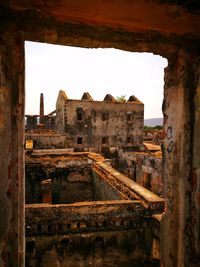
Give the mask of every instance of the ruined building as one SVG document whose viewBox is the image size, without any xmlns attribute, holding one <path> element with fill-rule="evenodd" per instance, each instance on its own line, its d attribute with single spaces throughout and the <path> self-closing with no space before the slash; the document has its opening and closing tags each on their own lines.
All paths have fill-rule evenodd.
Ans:
<svg viewBox="0 0 200 267">
<path fill-rule="evenodd" d="M 110 95 L 106 95 L 103 101 L 94 101 L 88 93 L 84 93 L 81 100 L 74 100 L 68 99 L 64 91 L 60 91 L 58 97 L 56 104 L 56 114 L 57 132 L 66 136 L 67 147 L 75 148 L 75 151 L 94 151 L 99 153 L 107 150 L 112 151 L 119 147 L 125 147 L 132 148 L 142 146 L 143 142 L 143 131 L 144 105 L 135 96 L 131 96 L 128 101 L 124 103 L 115 101 L 115 98 Z"/>
<path fill-rule="evenodd" d="M 40 95 L 40 111 L 39 115 L 26 115 L 25 131 L 29 133 L 40 133 L 51 132 L 55 133 L 56 131 L 56 126 L 55 122 L 56 120 L 55 111 L 54 111 L 47 115 L 44 115 L 44 97 L 42 92 Z"/>
<path fill-rule="evenodd" d="M 25 245 L 24 156 L 24 104 L 25 94 L 24 89 L 25 69 L 24 44 L 25 40 L 56 44 L 78 46 L 89 48 L 110 47 L 135 52 L 149 52 L 165 57 L 168 61 L 168 67 L 165 68 L 163 110 L 164 122 L 163 161 L 163 180 L 165 204 L 165 211 L 160 218 L 161 265 L 165 267 L 198 267 L 200 263 L 200 158 L 200 129 L 199 125 L 200 115 L 200 51 L 199 47 L 200 39 L 200 9 L 199 0 L 149 0 L 89 1 L 60 1 L 0 0 L 0 121 L 0 168 L 1 176 L 0 199 L 0 266 L 25 266 Z M 103 245 L 102 238 L 96 238 L 96 246 Z M 28 244 L 27 251 L 31 251 L 34 246 L 33 242 Z M 77 218 L 82 219 L 81 212 L 77 211 Z M 71 244 L 68 240 L 64 240 L 62 244 Z M 123 208 L 114 214 L 121 215 Z M 139 214 L 139 210 L 133 209 L 135 215 Z M 142 235 L 138 235 L 138 239 L 144 240 Z M 129 213 L 130 218 L 135 216 Z M 95 208 L 93 214 L 97 213 Z"/>
<path fill-rule="evenodd" d="M 26 184 L 26 204 L 25 208 L 26 216 L 26 266 L 32 267 L 37 266 L 54 266 L 58 265 L 69 267 L 73 266 L 98 267 L 104 266 L 149 267 L 159 267 L 160 259 L 160 218 L 164 208 L 164 200 L 115 170 L 108 163 L 102 156 L 92 153 L 70 153 L 65 150 L 57 150 L 35 150 L 32 154 L 26 155 L 26 166 L 25 170 Z"/>
</svg>

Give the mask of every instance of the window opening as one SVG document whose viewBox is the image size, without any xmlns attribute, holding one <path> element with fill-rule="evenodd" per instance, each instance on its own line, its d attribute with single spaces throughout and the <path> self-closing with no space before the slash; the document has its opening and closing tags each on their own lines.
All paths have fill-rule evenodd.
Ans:
<svg viewBox="0 0 200 267">
<path fill-rule="evenodd" d="M 127 144 L 131 144 L 131 137 L 127 137 Z"/>
<path fill-rule="evenodd" d="M 108 137 L 102 137 L 102 145 L 104 145 L 108 144 Z"/>
<path fill-rule="evenodd" d="M 83 114 L 81 113 L 77 113 L 77 119 L 78 121 L 82 121 L 83 119 Z"/>
<path fill-rule="evenodd" d="M 82 144 L 83 142 L 83 138 L 82 137 L 78 137 L 77 140 L 77 144 Z"/>
</svg>

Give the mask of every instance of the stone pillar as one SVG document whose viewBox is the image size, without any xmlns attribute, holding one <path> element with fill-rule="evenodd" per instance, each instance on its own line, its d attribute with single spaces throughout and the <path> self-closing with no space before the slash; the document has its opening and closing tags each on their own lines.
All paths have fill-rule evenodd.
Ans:
<svg viewBox="0 0 200 267">
<path fill-rule="evenodd" d="M 19 31 L 15 34 L 14 30 L 11 34 L 6 28 L 6 33 L 1 33 L 0 40 L 0 171 L 1 175 L 0 198 L 0 266 L 11 266 L 13 267 L 24 266 L 24 152 L 23 148 L 24 140 L 24 67 L 24 44 L 23 37 Z"/>
<path fill-rule="evenodd" d="M 195 86 L 194 77 L 195 69 L 189 55 L 186 51 L 179 50 L 177 54 L 171 55 L 168 59 L 168 66 L 165 70 L 165 82 L 163 108 L 164 120 L 164 131 L 165 135 L 163 157 L 164 167 L 163 171 L 164 191 L 166 202 L 166 212 L 161 224 L 161 254 L 162 266 L 167 267 L 191 267 L 199 265 L 192 262 L 192 258 L 195 252 L 192 248 L 194 241 L 194 232 L 193 232 L 195 221 L 192 211 L 192 194 L 193 190 L 191 185 L 191 181 L 197 179 L 191 176 L 192 158 L 194 108 L 193 103 Z M 196 116 L 199 120 L 199 105 Z M 200 142 L 196 138 L 194 146 Z M 199 139 L 199 129 L 197 134 Z M 199 151 L 198 156 L 199 159 Z"/>
</svg>

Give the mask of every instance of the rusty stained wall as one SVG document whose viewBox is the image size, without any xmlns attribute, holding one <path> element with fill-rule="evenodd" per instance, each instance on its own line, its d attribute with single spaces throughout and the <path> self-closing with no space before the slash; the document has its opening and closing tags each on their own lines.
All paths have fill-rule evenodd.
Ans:
<svg viewBox="0 0 200 267">
<path fill-rule="evenodd" d="M 132 103 L 130 102 L 124 103 L 96 101 L 78 100 L 66 100 L 64 101 L 62 96 L 60 96 L 57 102 L 58 118 L 57 116 L 58 130 L 65 134 L 71 142 L 69 142 L 69 146 L 72 147 L 82 148 L 84 147 L 88 148 L 93 147 L 106 147 L 129 146 L 138 146 L 142 145 L 143 139 L 143 116 L 144 105 L 141 103 Z M 78 114 L 82 113 L 82 119 L 78 120 Z M 129 142 L 127 142 L 127 137 L 131 138 Z M 78 138 L 81 138 L 81 143 L 78 142 Z M 127 119 L 128 113 L 130 117 Z"/>
</svg>

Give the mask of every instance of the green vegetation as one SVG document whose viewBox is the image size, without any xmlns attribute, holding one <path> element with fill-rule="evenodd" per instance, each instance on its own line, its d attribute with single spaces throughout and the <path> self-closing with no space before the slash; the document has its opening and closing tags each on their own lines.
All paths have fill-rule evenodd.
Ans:
<svg viewBox="0 0 200 267">
<path fill-rule="evenodd" d="M 145 130 L 162 130 L 163 128 L 164 127 L 160 125 L 152 126 L 146 126 L 145 124 L 144 129 Z"/>
<path fill-rule="evenodd" d="M 120 95 L 122 96 L 117 96 L 116 99 L 117 102 L 127 102 L 126 95 Z"/>
</svg>

